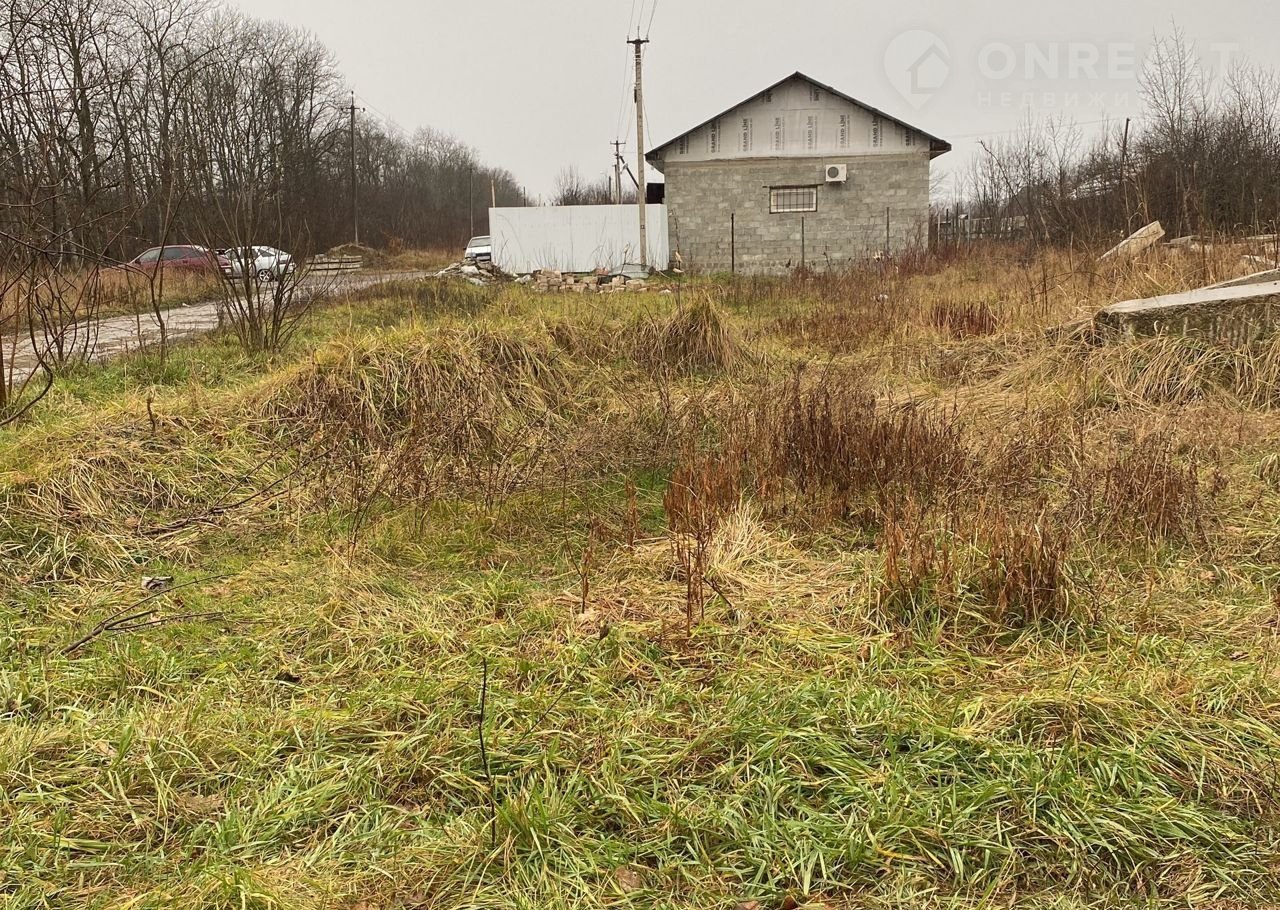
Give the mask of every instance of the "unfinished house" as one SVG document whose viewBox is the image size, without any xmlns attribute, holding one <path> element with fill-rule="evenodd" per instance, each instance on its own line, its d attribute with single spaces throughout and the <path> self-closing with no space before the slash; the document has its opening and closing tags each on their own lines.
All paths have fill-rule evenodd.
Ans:
<svg viewBox="0 0 1280 910">
<path fill-rule="evenodd" d="M 710 272 L 781 273 L 802 265 L 820 269 L 927 245 L 931 160 L 951 150 L 950 144 L 798 72 L 650 152 L 646 159 L 665 176 L 670 248 L 674 258 L 692 268 Z"/>
</svg>

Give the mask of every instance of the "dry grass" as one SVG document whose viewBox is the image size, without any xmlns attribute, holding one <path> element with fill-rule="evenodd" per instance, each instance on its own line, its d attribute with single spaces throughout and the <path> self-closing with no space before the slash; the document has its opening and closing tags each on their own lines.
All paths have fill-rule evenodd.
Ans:
<svg viewBox="0 0 1280 910">
<path fill-rule="evenodd" d="M 0 731 L 0 896 L 18 906 L 313 908 L 724 906 L 977 907 L 1262 907 L 1280 900 L 1280 733 L 1279 416 L 1271 411 L 1271 351 L 1167 341 L 1103 348 L 1053 327 L 1122 296 L 1220 276 L 1230 263 L 1165 256 L 1100 270 L 1083 253 L 1004 250 L 789 281 L 695 282 L 639 319 L 574 299 L 428 283 L 318 311 L 298 345 L 278 358 L 247 361 L 216 339 L 176 350 L 165 373 L 136 358 L 73 377 L 0 442 Z M 144 603 L 143 576 L 196 583 Z"/>
<path fill-rule="evenodd" d="M 149 276 L 117 269 L 59 274 L 54 278 L 42 279 L 40 284 L 50 290 L 39 294 L 44 299 L 36 305 L 47 309 L 61 306 L 67 317 L 75 320 L 150 312 L 153 306 L 170 307 L 195 302 L 217 300 L 222 292 L 219 278 L 212 275 L 183 271 L 171 271 L 153 282 Z M 26 281 L 14 284 L 0 300 L 0 320 L 25 328 L 31 316 L 29 304 L 33 298 L 33 290 Z M 57 302 L 46 299 L 56 290 Z M 0 287 L 8 286 L 11 282 L 0 280 Z"/>
<path fill-rule="evenodd" d="M 619 339 L 620 343 L 638 363 L 657 373 L 683 375 L 713 372 L 731 372 L 749 362 L 751 356 L 731 326 L 727 317 L 709 294 L 701 294 L 690 300 L 683 300 L 667 315 L 656 318 L 641 318 L 624 330 Z"/>
<path fill-rule="evenodd" d="M 330 250 L 327 255 L 334 256 L 356 256 L 362 259 L 364 268 L 373 270 L 397 272 L 402 271 L 436 271 L 460 259 L 463 249 L 406 249 L 402 241 L 392 238 L 382 249 L 353 244 L 346 244 Z"/>
</svg>

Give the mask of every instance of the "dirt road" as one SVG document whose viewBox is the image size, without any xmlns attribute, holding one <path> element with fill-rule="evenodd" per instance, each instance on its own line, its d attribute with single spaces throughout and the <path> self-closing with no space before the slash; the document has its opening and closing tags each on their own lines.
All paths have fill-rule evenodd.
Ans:
<svg viewBox="0 0 1280 910">
<path fill-rule="evenodd" d="M 149 313 L 105 318 L 90 324 L 79 324 L 67 334 L 69 338 L 88 339 L 89 361 L 102 362 L 160 339 L 160 328 L 154 316 Z M 308 294 L 344 294 L 393 281 L 414 280 L 430 277 L 434 272 L 413 272 L 360 274 L 309 278 L 300 283 L 300 292 Z M 210 301 L 172 308 L 163 312 L 167 340 L 174 341 L 205 333 L 217 327 L 220 301 Z M 11 362 L 15 383 L 20 383 L 39 368 L 39 360 L 29 338 L 24 338 L 11 348 L 7 343 L 5 352 L 6 368 Z"/>
</svg>

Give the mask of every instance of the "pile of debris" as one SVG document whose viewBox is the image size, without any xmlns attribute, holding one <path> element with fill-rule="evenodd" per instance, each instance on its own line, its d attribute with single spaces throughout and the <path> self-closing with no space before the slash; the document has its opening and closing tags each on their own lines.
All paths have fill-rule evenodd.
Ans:
<svg viewBox="0 0 1280 910">
<path fill-rule="evenodd" d="M 434 274 L 438 278 L 461 278 L 476 286 L 484 286 L 511 281 L 512 279 L 493 264 L 491 260 L 482 260 L 466 259 L 460 262 L 450 265 Z"/>
<path fill-rule="evenodd" d="M 1205 254 L 1218 248 L 1230 257 L 1238 254 L 1244 267 L 1262 270 L 1188 292 L 1122 302 L 1104 309 L 1094 318 L 1094 327 L 1104 339 L 1127 339 L 1168 334 L 1198 337 L 1215 342 L 1224 341 L 1234 345 L 1247 344 L 1274 336 L 1280 328 L 1280 235 L 1271 234 L 1218 242 L 1193 236 L 1176 238 L 1164 244 L 1168 248 Z M 1159 245 L 1166 233 L 1159 221 L 1138 231 L 1102 257 L 1102 261 L 1131 259 Z"/>
<path fill-rule="evenodd" d="M 1143 227 L 1100 257 L 1100 262 L 1131 260 L 1148 251 L 1157 248 L 1205 254 L 1220 250 L 1230 256 L 1238 255 L 1244 265 L 1261 271 L 1249 277 L 1268 276 L 1265 280 L 1276 280 L 1275 272 L 1280 271 L 1280 234 L 1257 235 L 1233 240 L 1207 239 L 1192 235 L 1166 240 L 1166 231 L 1161 222 L 1157 221 Z M 1251 279 L 1248 283 L 1262 283 Z"/>
<path fill-rule="evenodd" d="M 572 273 L 549 269 L 542 269 L 514 279 L 488 260 L 465 259 L 435 273 L 435 277 L 461 279 L 477 286 L 488 286 L 500 283 L 513 282 L 541 293 L 590 293 L 597 294 L 659 290 L 663 293 L 672 293 L 669 288 L 656 288 L 650 283 L 648 270 L 629 265 L 618 271 L 600 269 L 592 273 Z"/>
<path fill-rule="evenodd" d="M 650 285 L 643 272 L 636 270 L 627 270 L 614 274 L 602 268 L 595 273 L 581 274 L 564 273 L 558 270 L 540 270 L 517 279 L 517 283 L 529 286 L 536 291 L 544 293 L 597 293 L 644 292 L 650 290 Z"/>
</svg>

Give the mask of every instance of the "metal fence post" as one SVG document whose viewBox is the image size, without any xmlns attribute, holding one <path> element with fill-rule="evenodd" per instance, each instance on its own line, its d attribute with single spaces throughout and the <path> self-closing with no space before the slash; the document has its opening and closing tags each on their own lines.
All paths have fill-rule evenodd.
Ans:
<svg viewBox="0 0 1280 910">
<path fill-rule="evenodd" d="M 801 270 L 803 271 L 807 269 L 806 251 L 806 225 L 804 216 L 802 216 L 801 221 Z"/>
<path fill-rule="evenodd" d="M 736 276 L 736 213 L 731 213 L 731 275 Z"/>
</svg>

